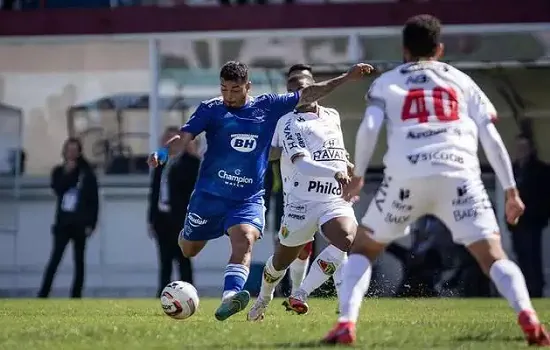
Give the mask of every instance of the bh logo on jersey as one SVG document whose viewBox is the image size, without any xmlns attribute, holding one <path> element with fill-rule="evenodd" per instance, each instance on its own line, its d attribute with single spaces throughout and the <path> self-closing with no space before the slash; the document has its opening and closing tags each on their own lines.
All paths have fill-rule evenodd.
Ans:
<svg viewBox="0 0 550 350">
<path fill-rule="evenodd" d="M 257 141 L 258 135 L 244 134 L 232 134 L 231 137 L 231 147 L 236 150 L 240 152 L 247 153 L 252 152 L 257 146 Z"/>
</svg>

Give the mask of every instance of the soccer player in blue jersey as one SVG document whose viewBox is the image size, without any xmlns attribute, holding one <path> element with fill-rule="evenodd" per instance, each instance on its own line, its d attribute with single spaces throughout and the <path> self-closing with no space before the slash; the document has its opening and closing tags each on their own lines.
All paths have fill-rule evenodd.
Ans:
<svg viewBox="0 0 550 350">
<path fill-rule="evenodd" d="M 186 124 L 181 127 L 180 135 L 172 139 L 166 146 L 181 150 L 200 133 L 206 132 L 207 148 L 196 185 L 189 205 L 184 227 L 180 234 L 179 244 L 185 257 L 194 257 L 204 248 L 207 242 L 227 234 L 231 243 L 232 252 L 225 272 L 222 302 L 215 314 L 216 319 L 222 321 L 246 308 L 251 296 L 243 288 L 248 277 L 252 246 L 261 237 L 264 227 L 264 176 L 267 168 L 270 145 L 278 119 L 301 105 L 310 104 L 324 97 L 341 85 L 349 81 L 358 80 L 373 70 L 369 64 L 356 64 L 346 73 L 333 79 L 313 84 L 299 91 L 285 94 L 266 94 L 254 97 L 249 94 L 251 85 L 246 64 L 230 61 L 221 68 L 220 75 L 221 97 L 202 102 Z M 149 164 L 154 167 L 166 160 L 169 152 L 166 147 L 149 156 Z M 298 138 L 295 142 L 304 143 L 303 139 Z"/>
</svg>

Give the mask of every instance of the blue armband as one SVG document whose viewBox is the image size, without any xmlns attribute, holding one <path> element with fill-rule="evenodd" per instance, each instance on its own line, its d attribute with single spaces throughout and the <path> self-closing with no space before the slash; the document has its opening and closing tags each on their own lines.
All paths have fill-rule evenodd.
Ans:
<svg viewBox="0 0 550 350">
<path fill-rule="evenodd" d="M 159 148 L 156 152 L 158 161 L 162 164 L 166 162 L 168 159 L 169 155 L 169 151 L 167 147 L 161 147 L 163 148 Z"/>
</svg>

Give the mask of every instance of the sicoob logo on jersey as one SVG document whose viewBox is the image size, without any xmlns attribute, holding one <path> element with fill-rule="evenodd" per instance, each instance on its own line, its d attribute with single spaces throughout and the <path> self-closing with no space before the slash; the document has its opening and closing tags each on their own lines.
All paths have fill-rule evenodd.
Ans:
<svg viewBox="0 0 550 350">
<path fill-rule="evenodd" d="M 232 134 L 231 137 L 231 147 L 236 150 L 240 152 L 247 153 L 252 152 L 257 146 L 257 141 L 258 135 L 244 134 Z"/>
<path fill-rule="evenodd" d="M 420 162 L 429 161 L 433 164 L 444 163 L 450 164 L 454 163 L 459 164 L 464 164 L 464 159 L 463 157 L 453 153 L 443 152 L 434 152 L 432 153 L 420 153 L 409 155 L 408 154 L 407 158 L 411 164 L 415 165 Z"/>
</svg>

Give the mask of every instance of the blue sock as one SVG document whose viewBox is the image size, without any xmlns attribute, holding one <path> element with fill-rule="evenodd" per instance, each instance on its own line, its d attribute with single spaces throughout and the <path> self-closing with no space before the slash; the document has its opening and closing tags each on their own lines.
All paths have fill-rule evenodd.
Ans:
<svg viewBox="0 0 550 350">
<path fill-rule="evenodd" d="M 247 280 L 249 273 L 249 268 L 243 265 L 239 264 L 231 264 L 231 263 L 227 265 L 224 276 L 224 287 L 223 298 L 231 296 L 237 292 L 242 291 Z"/>
</svg>

